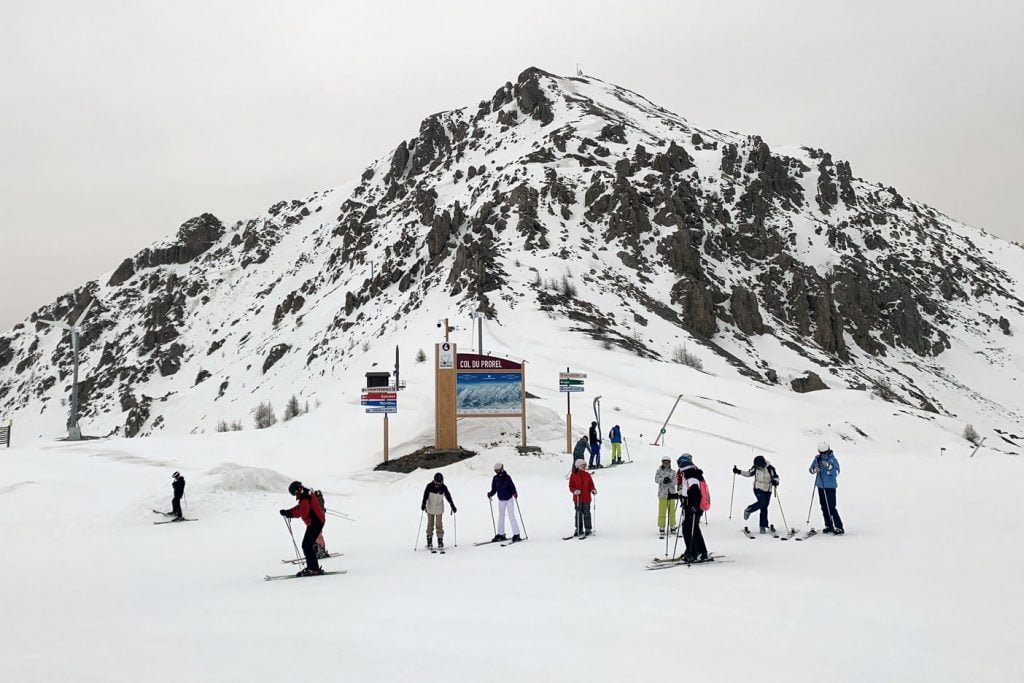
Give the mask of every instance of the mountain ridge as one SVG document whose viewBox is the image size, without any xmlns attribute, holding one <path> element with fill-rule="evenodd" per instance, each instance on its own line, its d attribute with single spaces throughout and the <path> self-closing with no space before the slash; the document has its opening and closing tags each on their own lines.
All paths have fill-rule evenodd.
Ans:
<svg viewBox="0 0 1024 683">
<path fill-rule="evenodd" d="M 772 385 L 821 373 L 827 386 L 871 389 L 906 406 L 989 423 L 1009 433 L 1020 415 L 1013 389 L 1022 355 L 1012 332 L 1024 323 L 1023 250 L 855 175 L 849 164 L 811 147 L 780 155 L 758 137 L 701 128 L 623 88 L 586 77 L 564 78 L 530 67 L 477 105 L 428 115 L 416 132 L 347 185 L 275 204 L 259 217 L 226 226 L 212 214 L 202 214 L 99 278 L 41 308 L 0 338 L 0 413 L 27 416 L 51 429 L 67 389 L 71 346 L 35 320 L 74 318 L 96 297 L 94 320 L 83 336 L 83 420 L 110 434 L 141 435 L 161 429 L 211 429 L 224 403 L 253 406 L 267 392 L 298 385 L 316 394 L 349 377 L 351 363 L 401 331 L 448 313 L 481 309 L 494 324 L 528 324 L 529 315 L 557 316 L 610 350 L 668 361 L 679 344 L 691 343 L 754 381 Z M 196 426 L 174 419 L 170 404 L 196 401 L 206 411 Z"/>
</svg>

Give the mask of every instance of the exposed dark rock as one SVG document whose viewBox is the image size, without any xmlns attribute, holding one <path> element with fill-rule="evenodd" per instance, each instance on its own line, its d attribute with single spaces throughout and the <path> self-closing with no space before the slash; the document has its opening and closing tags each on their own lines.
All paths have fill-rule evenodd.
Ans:
<svg viewBox="0 0 1024 683">
<path fill-rule="evenodd" d="M 554 119 L 551 103 L 540 84 L 541 77 L 551 77 L 548 73 L 534 67 L 532 67 L 520 73 L 515 88 L 515 97 L 520 110 L 525 114 L 539 121 L 544 125 L 551 123 Z"/>
<path fill-rule="evenodd" d="M 272 346 L 264 362 L 262 369 L 263 375 L 291 349 L 291 345 L 282 343 Z"/>
<path fill-rule="evenodd" d="M 1005 335 L 1012 335 L 1010 325 L 1008 319 L 1002 316 L 1000 316 L 998 323 L 1000 328 Z M 2 340 L 0 340 L 0 366 L 1 368 L 4 364 L 2 356 Z"/>
<path fill-rule="evenodd" d="M 733 287 L 730 299 L 730 310 L 736 326 L 747 335 L 760 334 L 765 331 L 756 296 L 753 292 L 739 285 Z"/>
<path fill-rule="evenodd" d="M 710 339 L 717 330 L 717 321 L 714 310 L 714 304 L 712 294 L 705 284 L 693 280 L 689 278 L 683 278 L 677 282 L 672 291 L 672 300 L 681 304 L 683 324 L 686 329 L 695 335 L 703 339 Z"/>
<path fill-rule="evenodd" d="M 804 376 L 796 378 L 791 381 L 791 386 L 794 391 L 798 393 L 806 393 L 814 391 L 830 389 L 815 372 L 807 371 Z"/>
<path fill-rule="evenodd" d="M 169 376 L 174 374 L 181 368 L 181 360 L 184 355 L 186 348 L 183 344 L 175 343 L 159 354 L 158 366 L 161 376 Z"/>
<path fill-rule="evenodd" d="M 198 385 L 210 377 L 211 377 L 211 373 L 204 369 L 201 369 L 197 375 L 195 380 L 194 385 Z"/>
<path fill-rule="evenodd" d="M 131 278 L 135 274 L 134 261 L 130 258 L 126 258 L 114 272 L 108 282 L 108 286 L 116 286 L 121 284 Z"/>
</svg>

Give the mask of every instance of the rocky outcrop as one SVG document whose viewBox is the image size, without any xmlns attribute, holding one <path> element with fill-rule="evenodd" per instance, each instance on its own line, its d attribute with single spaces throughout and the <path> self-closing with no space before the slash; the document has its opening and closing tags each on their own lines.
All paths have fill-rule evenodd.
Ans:
<svg viewBox="0 0 1024 683">
<path fill-rule="evenodd" d="M 730 299 L 730 309 L 734 323 L 743 332 L 748 335 L 760 334 L 765 331 L 756 296 L 748 289 L 738 285 L 733 287 Z"/>
<path fill-rule="evenodd" d="M 803 376 L 795 378 L 791 381 L 792 390 L 798 393 L 806 393 L 821 390 L 825 390 L 829 388 L 817 374 L 808 370 Z"/>
</svg>

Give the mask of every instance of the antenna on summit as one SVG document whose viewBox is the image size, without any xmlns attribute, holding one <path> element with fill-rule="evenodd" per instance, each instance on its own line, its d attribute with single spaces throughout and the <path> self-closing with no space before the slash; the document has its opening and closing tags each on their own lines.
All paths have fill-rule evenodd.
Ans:
<svg viewBox="0 0 1024 683">
<path fill-rule="evenodd" d="M 583 77 L 584 75 L 580 67 L 578 62 L 576 65 L 576 73 L 577 77 Z"/>
</svg>

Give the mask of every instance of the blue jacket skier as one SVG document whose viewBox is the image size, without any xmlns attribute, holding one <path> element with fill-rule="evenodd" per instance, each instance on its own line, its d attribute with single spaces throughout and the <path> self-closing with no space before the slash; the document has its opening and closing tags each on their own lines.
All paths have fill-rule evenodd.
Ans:
<svg viewBox="0 0 1024 683">
<path fill-rule="evenodd" d="M 826 441 L 819 443 L 817 456 L 813 459 L 809 468 L 809 472 L 816 475 L 815 482 L 817 489 L 825 527 L 822 533 L 840 535 L 844 533 L 843 525 L 836 506 L 837 477 L 840 472 L 840 466 L 837 458 Z"/>
<path fill-rule="evenodd" d="M 611 443 L 611 465 L 622 464 L 622 457 L 621 453 L 622 445 L 622 437 L 619 425 L 614 425 L 609 433 L 609 439 Z"/>
<path fill-rule="evenodd" d="M 519 528 L 515 508 L 515 501 L 518 497 L 518 492 L 512 479 L 504 469 L 501 462 L 494 464 L 495 475 L 492 479 L 491 488 L 487 495 L 489 499 L 497 494 L 499 514 L 496 534 L 491 541 L 502 541 L 507 540 L 505 534 L 505 519 L 507 514 L 513 533 L 512 542 L 518 542 L 522 540 L 519 533 Z"/>
<path fill-rule="evenodd" d="M 600 460 L 601 440 L 600 434 L 598 430 L 597 421 L 592 421 L 589 431 L 589 441 L 591 452 L 589 460 L 589 468 L 601 468 Z"/>
</svg>

